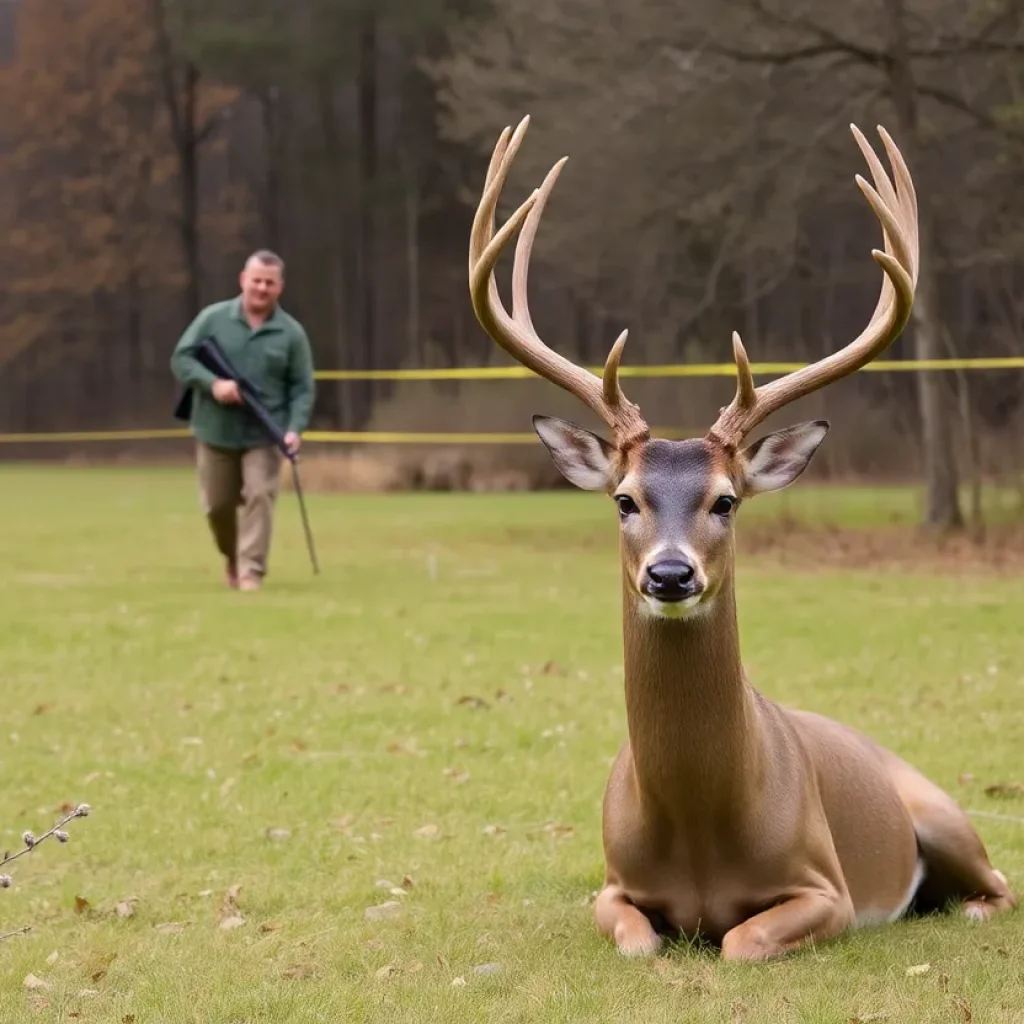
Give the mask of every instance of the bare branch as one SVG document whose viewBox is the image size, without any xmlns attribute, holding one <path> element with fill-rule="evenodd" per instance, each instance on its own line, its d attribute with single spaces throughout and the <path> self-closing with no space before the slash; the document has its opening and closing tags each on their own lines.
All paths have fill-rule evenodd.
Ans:
<svg viewBox="0 0 1024 1024">
<path fill-rule="evenodd" d="M 784 66 L 829 56 L 839 55 L 856 57 L 860 61 L 876 66 L 883 66 L 889 59 L 887 54 L 867 50 L 848 44 L 827 42 L 788 50 L 764 51 L 745 51 L 710 43 L 707 47 L 709 52 L 742 63 Z"/>
<path fill-rule="evenodd" d="M 968 117 L 980 126 L 997 133 L 1010 140 L 1020 143 L 1024 143 L 1024 134 L 1012 131 L 985 111 L 977 109 L 955 94 L 943 89 L 918 83 L 917 91 L 920 95 L 933 100 Z"/>
<path fill-rule="evenodd" d="M 226 116 L 226 108 L 223 108 L 214 114 L 210 115 L 202 125 L 196 130 L 195 142 L 197 146 L 201 145 L 211 137 L 217 129 L 223 122 Z"/>
<path fill-rule="evenodd" d="M 45 841 L 53 836 L 61 843 L 67 843 L 70 837 L 63 829 L 72 819 L 88 816 L 91 809 L 88 804 L 80 804 L 41 836 L 37 837 L 29 831 L 24 832 L 22 837 L 24 845 L 17 853 L 6 852 L 0 862 L 0 869 L 30 853 Z M 0 874 L 0 888 L 10 888 L 14 882 L 8 874 Z"/>
</svg>

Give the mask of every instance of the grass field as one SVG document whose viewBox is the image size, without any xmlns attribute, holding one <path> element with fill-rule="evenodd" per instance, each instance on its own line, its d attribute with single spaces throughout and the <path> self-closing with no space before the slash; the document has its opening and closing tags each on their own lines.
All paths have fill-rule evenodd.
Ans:
<svg viewBox="0 0 1024 1024">
<path fill-rule="evenodd" d="M 49 844 L 14 865 L 15 888 L 0 894 L 0 932 L 31 924 L 32 932 L 0 943 L 0 1021 L 243 1024 L 369 1021 L 719 1022 L 1024 1022 L 1024 919 L 1017 913 L 980 927 L 951 917 L 912 921 L 842 939 L 769 966 L 729 965 L 680 945 L 651 962 L 623 961 L 596 932 L 589 901 L 602 880 L 599 806 L 611 759 L 624 736 L 615 524 L 609 503 L 592 495 L 308 497 L 323 573 L 312 577 L 293 495 L 282 497 L 269 587 L 254 596 L 224 590 L 188 471 L 3 468 L 0 472 L 0 666 L 3 727 L 0 821 L 8 847 L 52 824 L 62 804 L 88 801 L 93 814 L 72 824 L 70 845 Z M 989 785 L 1024 783 L 1024 577 L 983 572 L 937 557 L 921 567 L 799 568 L 741 553 L 738 590 L 745 661 L 753 682 L 777 700 L 815 709 L 858 725 L 917 764 L 973 811 L 992 858 L 1024 890 L 1024 794 L 988 795 Z M 779 513 L 889 529 L 914 514 L 910 492 L 797 488 L 756 500 L 740 516 L 740 534 Z"/>
</svg>

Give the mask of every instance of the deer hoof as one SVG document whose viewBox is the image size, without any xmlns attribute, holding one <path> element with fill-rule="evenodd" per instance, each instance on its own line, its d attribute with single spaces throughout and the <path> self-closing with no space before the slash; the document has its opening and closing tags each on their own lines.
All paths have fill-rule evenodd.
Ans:
<svg viewBox="0 0 1024 1024">
<path fill-rule="evenodd" d="M 653 929 L 643 932 L 638 929 L 621 930 L 627 934 L 616 935 L 616 945 L 618 953 L 624 957 L 633 958 L 652 956 L 659 952 L 662 946 L 662 938 Z"/>
</svg>

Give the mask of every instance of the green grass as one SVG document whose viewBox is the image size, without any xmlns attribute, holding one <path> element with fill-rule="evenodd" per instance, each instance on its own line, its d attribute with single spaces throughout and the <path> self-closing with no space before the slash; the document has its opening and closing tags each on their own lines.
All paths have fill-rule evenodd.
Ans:
<svg viewBox="0 0 1024 1024">
<path fill-rule="evenodd" d="M 373 1021 L 676 1022 L 1024 1021 L 1024 920 L 1017 913 L 980 927 L 947 916 L 862 932 L 767 966 L 724 965 L 711 954 L 678 947 L 652 962 L 624 962 L 596 932 L 588 900 L 602 879 L 599 808 L 610 760 L 624 736 L 615 525 L 607 503 L 591 495 L 309 497 L 323 575 L 311 576 L 293 495 L 281 499 L 269 587 L 255 596 L 225 591 L 187 471 L 0 469 L 1 842 L 16 847 L 21 830 L 48 828 L 62 802 L 88 801 L 94 814 L 72 824 L 70 845 L 48 845 L 14 865 L 15 889 L 0 893 L 0 932 L 31 923 L 30 934 L 0 943 L 0 1020 L 231 1024 Z M 782 702 L 807 706 L 860 726 L 910 759 L 972 809 L 1021 818 L 1024 798 L 985 796 L 987 784 L 1024 782 L 1024 579 L 943 572 L 793 572 L 750 559 L 740 562 L 738 601 L 746 663 L 754 683 Z M 739 524 L 780 512 L 862 526 L 908 520 L 915 505 L 909 492 L 798 487 L 745 508 Z M 1024 824 L 978 816 L 992 859 L 1024 890 Z M 243 927 L 218 928 L 225 893 L 238 884 Z M 367 921 L 365 910 L 390 899 L 402 905 L 394 920 Z M 131 897 L 135 916 L 117 917 L 115 906 Z M 409 880 L 403 897 L 377 886 Z M 50 987 L 26 992 L 29 973 Z"/>
</svg>

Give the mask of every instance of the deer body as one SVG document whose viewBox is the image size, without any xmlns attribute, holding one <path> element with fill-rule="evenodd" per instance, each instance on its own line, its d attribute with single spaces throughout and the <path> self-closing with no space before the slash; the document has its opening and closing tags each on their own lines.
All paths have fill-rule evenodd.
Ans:
<svg viewBox="0 0 1024 1024">
<path fill-rule="evenodd" d="M 916 199 L 911 178 L 894 143 L 882 132 L 897 178 L 894 186 L 861 134 L 854 130 L 878 188 L 857 181 L 883 225 L 886 250 L 873 255 L 886 274 L 875 312 L 863 333 L 840 352 L 755 389 L 743 345 L 735 334 L 736 396 L 704 438 L 677 442 L 653 439 L 638 409 L 621 394 L 617 373 L 626 334 L 614 344 L 601 379 L 575 366 L 544 345 L 532 326 L 526 296 L 528 261 L 539 218 L 563 161 L 495 236 L 492 229 L 497 198 L 527 123 L 525 118 L 510 141 L 507 128 L 495 149 L 470 242 L 470 286 L 477 318 L 494 339 L 534 371 L 577 395 L 608 422 L 615 435 L 613 443 L 564 420 L 535 416 L 533 425 L 559 470 L 577 487 L 609 494 L 618 506 L 622 568 L 625 695 L 628 736 L 613 765 L 602 808 L 607 881 L 594 906 L 598 926 L 627 955 L 654 953 L 666 933 L 701 936 L 719 944 L 726 958 L 757 960 L 776 956 L 855 927 L 898 919 L 912 904 L 928 910 L 959 900 L 968 916 L 982 920 L 1017 903 L 1003 876 L 991 867 L 980 839 L 957 803 L 908 764 L 861 733 L 817 714 L 780 707 L 749 685 L 742 666 L 734 594 L 734 519 L 742 501 L 789 485 L 801 474 L 829 430 L 822 420 L 770 433 L 743 449 L 742 438 L 774 410 L 863 366 L 891 344 L 909 318 L 917 274 Z M 492 269 L 503 247 L 518 232 L 511 318 L 498 297 Z"/>
<path fill-rule="evenodd" d="M 750 686 L 741 666 L 734 598 L 730 579 L 706 614 L 681 622 L 657 618 L 639 610 L 628 586 L 624 595 L 625 691 L 629 738 L 613 764 L 604 802 L 603 828 L 608 877 L 597 907 L 598 922 L 629 954 L 652 951 L 660 945 L 659 931 L 675 931 L 721 943 L 736 926 L 795 892 L 809 892 L 820 898 L 822 931 L 892 919 L 907 906 L 921 874 L 913 823 L 873 742 L 836 722 L 781 708 Z"/>
</svg>

